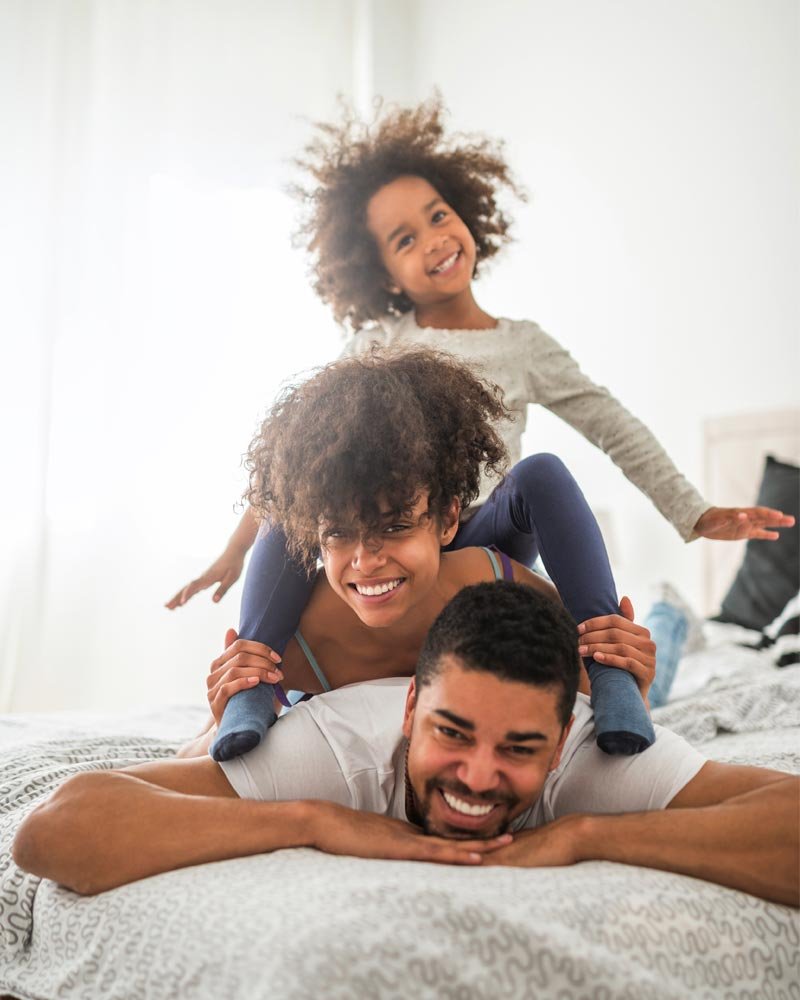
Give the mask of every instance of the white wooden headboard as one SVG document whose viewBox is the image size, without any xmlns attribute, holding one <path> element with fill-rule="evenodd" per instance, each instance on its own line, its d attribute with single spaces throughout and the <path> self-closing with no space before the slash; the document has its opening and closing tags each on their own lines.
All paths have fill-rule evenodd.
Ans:
<svg viewBox="0 0 800 1000">
<path fill-rule="evenodd" d="M 712 502 L 722 507 L 755 503 L 766 454 L 783 461 L 800 464 L 800 408 L 714 418 L 704 423 L 705 496 Z M 704 551 L 704 597 L 706 614 L 716 614 L 743 557 L 745 542 L 725 544 L 706 544 Z"/>
</svg>

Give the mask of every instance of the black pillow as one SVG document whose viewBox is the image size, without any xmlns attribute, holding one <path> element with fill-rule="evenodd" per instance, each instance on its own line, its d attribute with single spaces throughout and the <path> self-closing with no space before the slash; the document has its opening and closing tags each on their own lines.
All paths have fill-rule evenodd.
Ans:
<svg viewBox="0 0 800 1000">
<path fill-rule="evenodd" d="M 800 468 L 768 455 L 756 505 L 774 508 L 795 516 L 796 524 L 790 529 L 781 529 L 778 541 L 748 540 L 743 562 L 732 585 L 722 603 L 722 609 L 716 620 L 738 624 L 747 628 L 761 630 L 776 618 L 800 587 Z"/>
</svg>

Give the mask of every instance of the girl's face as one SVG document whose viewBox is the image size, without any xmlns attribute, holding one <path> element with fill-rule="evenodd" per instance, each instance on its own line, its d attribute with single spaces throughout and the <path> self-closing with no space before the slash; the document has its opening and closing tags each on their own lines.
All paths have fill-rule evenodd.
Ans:
<svg viewBox="0 0 800 1000">
<path fill-rule="evenodd" d="M 387 515 L 378 536 L 365 538 L 358 525 L 326 523 L 320 527 L 320 544 L 323 564 L 329 584 L 342 600 L 352 608 L 365 625 L 376 628 L 388 627 L 399 621 L 428 597 L 437 583 L 442 547 L 450 542 L 458 529 L 458 505 L 455 500 L 442 523 L 428 512 L 428 493 L 423 491 L 411 510 L 401 516 Z"/>
<path fill-rule="evenodd" d="M 469 289 L 476 262 L 476 250 L 474 240 L 466 225 L 427 180 L 416 176 L 403 176 L 380 188 L 367 204 L 367 228 L 375 240 L 388 277 L 387 288 L 395 294 L 402 292 L 417 306 L 440 304 L 456 297 Z"/>
</svg>

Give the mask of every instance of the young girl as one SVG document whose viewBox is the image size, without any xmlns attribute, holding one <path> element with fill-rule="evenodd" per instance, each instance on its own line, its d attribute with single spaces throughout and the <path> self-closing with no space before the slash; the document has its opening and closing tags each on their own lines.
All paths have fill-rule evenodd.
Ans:
<svg viewBox="0 0 800 1000">
<path fill-rule="evenodd" d="M 540 475 L 535 458 L 519 461 L 528 403 L 543 404 L 601 447 L 633 482 L 647 494 L 687 541 L 699 535 L 711 538 L 776 538 L 773 528 L 793 523 L 779 512 L 764 508 L 711 508 L 678 471 L 651 433 L 603 388 L 591 383 L 566 351 L 531 322 L 494 318 L 479 308 L 471 284 L 481 265 L 507 242 L 509 222 L 497 206 L 498 188 L 515 189 L 506 162 L 487 139 L 448 141 L 443 132 L 441 103 L 434 101 L 415 108 L 387 112 L 369 129 L 348 117 L 340 126 L 323 127 L 320 139 L 309 147 L 304 165 L 316 184 L 305 196 L 309 214 L 303 229 L 315 266 L 315 289 L 339 319 L 353 330 L 344 354 L 359 354 L 375 342 L 392 346 L 415 344 L 446 349 L 480 364 L 486 375 L 503 386 L 512 419 L 504 435 L 514 466 L 508 477 L 516 493 L 501 504 L 486 504 L 492 485 L 484 480 L 476 506 L 465 511 L 453 547 L 494 544 L 529 566 L 542 546 L 530 500 Z M 281 533 L 265 522 L 254 550 L 245 585 L 239 634 L 264 642 L 281 653 L 295 629 L 311 588 L 307 576 L 285 555 Z M 256 534 L 257 517 L 248 510 L 222 557 L 167 604 L 174 609 L 209 584 L 218 581 L 217 600 L 240 574 L 243 557 Z M 220 759 L 251 744 L 260 729 L 249 713 L 237 721 L 231 712 L 214 753 Z M 632 747 L 640 750 L 648 743 L 635 733 L 641 719 L 631 723 Z"/>
<path fill-rule="evenodd" d="M 278 669 L 269 646 L 229 636 L 228 649 L 212 666 L 208 694 L 215 720 L 221 723 L 226 702 L 254 695 L 267 704 L 273 690 L 266 684 L 285 679 L 292 688 L 315 693 L 363 680 L 412 674 L 427 631 L 442 608 L 464 586 L 505 576 L 528 584 L 559 599 L 552 587 L 525 567 L 487 549 L 470 547 L 447 551 L 459 529 L 459 511 L 477 495 L 481 466 L 500 467 L 506 451 L 492 424 L 505 413 L 498 388 L 482 382 L 451 357 L 427 351 L 391 353 L 376 352 L 332 364 L 279 400 L 252 444 L 248 458 L 251 475 L 250 501 L 259 515 L 283 526 L 289 549 L 300 563 L 312 568 L 320 551 L 324 567 Z M 574 481 L 558 459 L 545 455 L 537 501 L 542 543 L 551 553 L 560 592 L 573 616 L 586 623 L 581 652 L 604 661 L 603 673 L 591 664 L 592 688 L 605 690 L 606 734 L 617 732 L 613 706 L 626 699 L 629 685 L 645 694 L 654 674 L 654 647 L 646 630 L 617 614 L 617 597 L 599 530 Z M 584 672 L 581 690 L 590 692 Z"/>
</svg>

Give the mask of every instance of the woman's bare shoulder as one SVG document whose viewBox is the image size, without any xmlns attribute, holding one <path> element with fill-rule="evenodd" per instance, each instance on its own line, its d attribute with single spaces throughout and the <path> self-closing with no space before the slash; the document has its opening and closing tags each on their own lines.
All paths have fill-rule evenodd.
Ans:
<svg viewBox="0 0 800 1000">
<path fill-rule="evenodd" d="M 480 547 L 469 547 L 448 553 L 443 556 L 443 563 L 446 563 L 448 574 L 454 583 L 462 587 L 481 582 L 490 582 L 496 579 L 494 567 L 486 550 Z M 557 592 L 554 586 L 522 564 L 512 559 L 513 577 L 515 582 L 527 584 L 543 594 L 559 600 Z"/>
<path fill-rule="evenodd" d="M 467 547 L 462 549 L 444 553 L 442 557 L 442 565 L 452 582 L 462 586 L 468 586 L 475 583 L 491 581 L 495 579 L 495 575 L 492 563 L 486 549 L 479 547 Z"/>
</svg>

